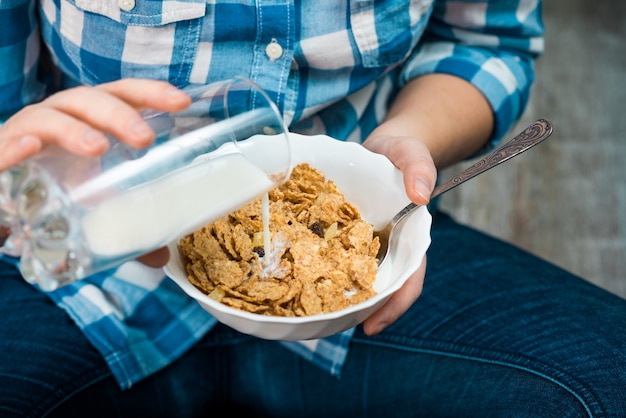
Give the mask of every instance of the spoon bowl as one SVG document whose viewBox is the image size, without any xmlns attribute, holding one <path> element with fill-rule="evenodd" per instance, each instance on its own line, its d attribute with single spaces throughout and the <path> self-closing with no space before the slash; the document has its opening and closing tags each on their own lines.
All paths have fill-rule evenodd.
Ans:
<svg viewBox="0 0 626 418">
<path fill-rule="evenodd" d="M 486 157 L 482 159 L 449 180 L 435 187 L 431 195 L 431 200 L 440 195 L 506 161 L 516 156 L 538 144 L 549 137 L 553 130 L 552 125 L 547 119 L 539 119 L 517 135 L 512 139 L 499 147 Z M 380 244 L 380 248 L 377 255 L 378 261 L 378 268 L 379 270 L 385 261 L 386 261 L 392 236 L 396 228 L 405 218 L 409 214 L 420 206 L 414 203 L 410 203 L 397 213 L 385 227 L 379 230 L 374 232 L 374 236 L 379 238 Z"/>
</svg>

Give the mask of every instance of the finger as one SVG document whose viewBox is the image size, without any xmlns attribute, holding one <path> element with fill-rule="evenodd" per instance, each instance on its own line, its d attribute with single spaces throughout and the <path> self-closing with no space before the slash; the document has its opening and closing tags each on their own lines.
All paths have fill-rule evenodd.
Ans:
<svg viewBox="0 0 626 418">
<path fill-rule="evenodd" d="M 120 141 L 139 148 L 149 145 L 154 139 L 155 134 L 153 130 L 141 117 L 140 112 L 130 104 L 119 98 L 103 90 L 86 87 L 79 87 L 54 94 L 44 101 L 41 105 L 52 108 L 68 115 L 79 121 L 89 125 L 100 131 L 107 132 Z"/>
<path fill-rule="evenodd" d="M 16 138 L 13 138 L 1 141 L 0 144 L 0 172 L 18 164 L 21 162 L 34 155 L 42 148 L 42 141 L 37 137 L 33 135 L 27 135 Z"/>
<path fill-rule="evenodd" d="M 149 267 L 157 268 L 162 267 L 169 261 L 170 254 L 168 247 L 163 247 L 152 252 L 137 258 L 137 262 L 138 261 Z"/>
<path fill-rule="evenodd" d="M 85 87 L 80 87 L 55 94 L 46 100 L 44 104 L 54 107 L 98 129 L 109 133 L 117 139 L 134 147 L 142 148 L 150 144 L 154 139 L 154 131 L 142 118 L 139 111 L 149 108 L 162 111 L 178 111 L 188 107 L 192 100 L 187 94 L 165 82 L 153 80 L 131 79 L 126 79 L 100 85 L 95 88 Z"/>
<path fill-rule="evenodd" d="M 421 294 L 423 286 L 423 282 L 426 269 L 426 257 L 425 255 L 419 268 L 398 291 L 394 293 L 386 303 L 363 323 L 364 332 L 368 335 L 373 335 L 381 332 L 398 319 L 401 315 L 405 313 Z"/>
<path fill-rule="evenodd" d="M 141 79 L 123 79 L 118 81 L 99 85 L 97 88 L 115 96 L 139 110 L 152 109 L 171 112 L 183 110 L 191 104 L 191 98 L 181 90 L 164 81 Z"/>
<path fill-rule="evenodd" d="M 429 150 L 425 144 L 417 138 L 410 136 L 388 136 L 382 135 L 367 139 L 364 145 L 374 152 L 380 153 L 387 156 L 394 165 L 403 172 L 404 185 L 408 196 L 410 200 L 420 205 L 423 205 L 428 203 L 437 178 L 437 171 Z"/>
<path fill-rule="evenodd" d="M 437 176 L 437 171 L 430 155 L 419 154 L 409 162 L 408 161 L 402 170 L 405 189 L 410 200 L 420 205 L 424 205 L 428 203 L 436 182 Z"/>
<path fill-rule="evenodd" d="M 107 132 L 118 139 L 132 146 L 140 148 L 148 145 L 154 140 L 154 131 L 142 120 L 138 110 L 149 107 L 157 110 L 170 111 L 182 110 L 190 104 L 191 100 L 188 95 L 165 82 L 150 80 L 134 80 L 128 79 L 101 85 L 97 88 L 80 87 L 60 92 L 35 105 L 27 106 L 6 122 L 0 129 L 0 169 L 6 169 L 35 154 L 47 143 L 56 144 L 79 155 L 99 155 L 108 148 L 109 141 L 101 131 Z"/>
<path fill-rule="evenodd" d="M 103 153 L 109 147 L 109 141 L 105 135 L 82 121 L 56 109 L 41 105 L 35 105 L 24 109 L 2 126 L 2 142 L 7 149 L 14 164 L 16 159 L 23 159 L 38 151 L 44 143 L 56 144 L 78 155 L 93 156 Z M 25 137 L 28 147 L 20 151 L 21 142 Z M 39 140 L 38 147 L 35 138 Z M 31 121 L 37 121 L 36 125 Z"/>
<path fill-rule="evenodd" d="M 428 203 L 437 178 L 437 171 L 430 152 L 424 143 L 415 138 L 408 137 L 403 139 L 399 147 L 395 147 L 391 155 L 392 160 L 403 173 L 404 184 L 408 196 L 410 200 L 418 204 L 423 205 Z"/>
</svg>

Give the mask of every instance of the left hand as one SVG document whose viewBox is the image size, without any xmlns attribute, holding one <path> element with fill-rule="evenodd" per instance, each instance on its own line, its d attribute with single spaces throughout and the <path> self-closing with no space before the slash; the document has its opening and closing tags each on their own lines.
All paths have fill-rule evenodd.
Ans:
<svg viewBox="0 0 626 418">
<path fill-rule="evenodd" d="M 147 266 L 153 268 L 159 268 L 165 266 L 168 262 L 170 257 L 170 253 L 168 247 L 163 247 L 141 256 L 136 260 Z"/>
<path fill-rule="evenodd" d="M 436 181 L 437 171 L 429 150 L 426 145 L 417 138 L 406 136 L 397 137 L 384 135 L 373 135 L 363 145 L 370 150 L 387 156 L 395 166 L 402 170 L 406 193 L 410 200 L 420 205 L 424 205 L 428 203 Z M 419 268 L 395 294 L 377 311 L 363 323 L 364 332 L 369 335 L 377 334 L 393 323 L 408 310 L 421 294 L 426 270 L 426 255 Z"/>
</svg>

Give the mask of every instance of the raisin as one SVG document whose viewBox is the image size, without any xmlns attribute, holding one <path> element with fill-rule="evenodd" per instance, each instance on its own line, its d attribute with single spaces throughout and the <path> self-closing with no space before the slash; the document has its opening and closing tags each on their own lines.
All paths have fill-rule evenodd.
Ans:
<svg viewBox="0 0 626 418">
<path fill-rule="evenodd" d="M 323 227 L 320 222 L 316 221 L 314 223 L 309 226 L 309 228 L 313 233 L 317 235 L 321 238 L 324 238 L 324 231 Z"/>
<path fill-rule="evenodd" d="M 259 258 L 263 258 L 265 255 L 265 251 L 263 247 L 257 246 L 255 247 L 254 247 L 252 251 L 257 254 Z"/>
</svg>

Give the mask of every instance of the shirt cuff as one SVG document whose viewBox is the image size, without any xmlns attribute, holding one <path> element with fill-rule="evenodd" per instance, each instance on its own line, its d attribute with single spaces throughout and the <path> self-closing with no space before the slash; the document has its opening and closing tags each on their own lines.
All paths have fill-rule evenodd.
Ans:
<svg viewBox="0 0 626 418">
<path fill-rule="evenodd" d="M 521 116 L 527 104 L 531 87 L 534 80 L 534 72 L 532 56 L 520 54 L 511 54 L 486 48 L 473 47 L 461 45 L 451 42 L 435 42 L 425 44 L 408 60 L 402 72 L 400 81 L 402 85 L 407 83 L 412 79 L 425 74 L 442 73 L 453 75 L 461 78 L 473 84 L 487 99 L 493 111 L 495 123 L 491 138 L 486 146 L 480 153 L 488 151 L 493 148 Z"/>
</svg>

